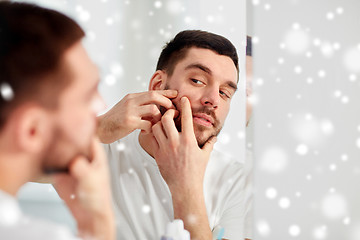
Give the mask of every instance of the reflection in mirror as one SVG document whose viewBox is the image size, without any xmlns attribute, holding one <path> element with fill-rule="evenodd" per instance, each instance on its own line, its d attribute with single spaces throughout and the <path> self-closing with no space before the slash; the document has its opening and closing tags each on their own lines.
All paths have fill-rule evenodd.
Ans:
<svg viewBox="0 0 360 240">
<path fill-rule="evenodd" d="M 191 156 L 206 163 L 195 164 L 194 168 L 202 166 L 196 173 L 191 169 L 178 175 L 179 179 L 190 174 L 188 178 L 183 178 L 184 184 L 176 184 L 180 179 L 172 180 L 176 173 L 166 172 L 162 167 L 174 156 L 163 154 L 153 146 L 142 149 L 144 145 L 126 131 L 122 137 L 128 142 L 118 142 L 105 146 L 109 154 L 120 156 L 133 152 L 127 143 L 133 141 L 133 145 L 141 150 L 139 154 L 148 162 L 138 162 L 144 166 L 133 166 L 134 162 L 111 161 L 111 170 L 119 173 L 112 175 L 113 189 L 116 216 L 119 220 L 118 232 L 129 239 L 160 238 L 165 232 L 165 226 L 175 218 L 180 218 L 192 236 L 201 235 L 232 239 L 251 238 L 250 224 L 244 228 L 244 214 L 247 212 L 242 201 L 249 198 L 244 196 L 249 190 L 243 191 L 248 180 L 244 178 L 245 145 L 245 48 L 246 44 L 245 17 L 245 1 L 219 3 L 215 1 L 122 1 L 100 1 L 96 2 L 80 1 L 34 1 L 46 7 L 58 9 L 76 19 L 86 31 L 84 45 L 100 69 L 101 82 L 99 89 L 108 106 L 105 114 L 122 99 L 128 100 L 129 94 L 168 88 L 178 90 L 188 97 L 193 106 L 197 102 L 217 110 L 215 116 L 205 110 L 198 112 L 194 119 L 196 140 L 211 136 L 204 129 L 217 125 L 215 119 L 219 118 L 219 126 L 225 123 L 212 152 L 211 142 L 205 146 L 208 150 L 193 147 Z M 162 71 L 156 72 L 156 63 L 164 45 L 178 33 L 186 29 L 201 29 L 221 35 L 230 40 L 236 46 L 239 59 L 239 81 L 237 85 L 238 91 L 234 94 L 237 77 L 236 63 L 224 54 L 220 55 L 206 49 L 191 49 L 174 71 L 172 75 Z M 51 186 L 31 183 L 24 187 L 19 194 L 20 203 L 26 213 L 51 219 L 69 225 L 75 230 L 74 220 Z M 181 102 L 172 92 L 163 93 L 161 104 L 167 105 L 169 99 L 175 99 L 173 103 L 177 110 L 183 110 Z M 178 186 L 197 187 L 197 193 L 183 199 L 185 189 Z M 173 80 L 187 77 L 187 86 Z M 158 145 L 161 136 L 170 137 L 168 132 L 155 136 Z M 193 87 L 208 92 L 189 92 Z M 194 214 L 186 213 L 185 208 L 193 209 Z M 169 111 L 169 117 L 177 113 Z M 122 214 L 132 219 L 121 218 Z M 140 110 L 141 106 L 129 110 Z M 163 84 L 167 78 L 168 86 Z M 205 183 L 195 185 L 196 181 Z M 150 121 L 156 121 L 159 115 Z M 179 149 L 185 149 L 183 143 Z M 211 160 L 206 164 L 211 153 Z M 151 186 L 156 186 L 150 193 Z M 145 97 L 138 98 L 144 102 Z M 203 95 L 203 99 L 195 99 Z M 232 103 L 227 99 L 230 95 Z M 210 187 L 202 188 L 203 184 Z M 159 169 L 153 167 L 159 164 Z M 143 185 L 136 185 L 137 181 Z M 130 212 L 124 214 L 125 209 Z M 230 110 L 227 116 L 228 106 Z"/>
</svg>

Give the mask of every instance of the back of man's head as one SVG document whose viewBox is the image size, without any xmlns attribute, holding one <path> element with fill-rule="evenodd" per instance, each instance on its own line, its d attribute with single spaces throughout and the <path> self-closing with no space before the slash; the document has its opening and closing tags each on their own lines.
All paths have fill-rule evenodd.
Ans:
<svg viewBox="0 0 360 240">
<path fill-rule="evenodd" d="M 192 47 L 208 49 L 213 51 L 221 55 L 227 56 L 231 58 L 236 68 L 239 73 L 238 57 L 235 46 L 227 39 L 225 37 L 212 33 L 204 31 L 198 30 L 186 30 L 181 32 L 180 32 L 169 42 L 165 45 L 158 60 L 156 70 L 164 70 L 167 74 L 171 76 L 174 70 L 176 64 L 181 60 L 186 57 L 187 51 Z"/>
<path fill-rule="evenodd" d="M 63 89 L 70 83 L 69 68 L 62 59 L 64 52 L 81 39 L 85 34 L 78 24 L 66 16 L 53 10 L 47 9 L 30 4 L 9 2 L 0 2 L 0 111 L 0 131 L 4 126 L 8 117 L 15 108 L 28 101 L 33 101 L 45 107 L 54 108 L 57 106 L 57 99 Z"/>
</svg>

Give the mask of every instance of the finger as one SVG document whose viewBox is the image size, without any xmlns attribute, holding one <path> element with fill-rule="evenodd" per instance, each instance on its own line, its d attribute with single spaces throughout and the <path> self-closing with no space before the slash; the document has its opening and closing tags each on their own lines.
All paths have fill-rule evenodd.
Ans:
<svg viewBox="0 0 360 240">
<path fill-rule="evenodd" d="M 190 103 L 187 97 L 182 97 L 181 100 L 181 122 L 182 132 L 184 132 L 186 134 L 194 133 L 193 123 L 192 112 L 191 108 Z"/>
<path fill-rule="evenodd" d="M 202 148 L 202 150 L 203 150 L 209 153 L 213 150 L 213 149 L 215 142 L 216 144 L 217 138 L 218 137 L 214 136 L 209 139 L 208 140 L 204 145 Z"/>
<path fill-rule="evenodd" d="M 139 96 L 139 105 L 144 105 L 152 103 L 157 104 L 166 108 L 167 109 L 175 109 L 175 107 L 170 99 L 173 98 L 175 98 L 177 95 L 177 91 L 173 90 L 160 90 L 156 91 L 152 91 L 146 92 L 144 94 L 140 95 Z"/>
<path fill-rule="evenodd" d="M 164 130 L 167 137 L 170 141 L 174 141 L 178 138 L 179 134 L 179 133 L 175 125 L 174 118 L 179 114 L 177 110 L 171 109 L 170 109 L 166 111 L 166 112 L 161 119 L 161 120 L 163 127 Z"/>
<path fill-rule="evenodd" d="M 139 127 L 140 130 L 141 128 L 141 131 L 147 134 L 152 132 L 152 125 L 153 125 L 151 121 L 145 120 L 140 120 Z"/>
<path fill-rule="evenodd" d="M 165 141 L 166 143 L 167 139 L 167 138 L 164 132 L 161 121 L 159 121 L 159 122 L 154 125 L 153 124 L 152 131 L 154 136 L 156 140 L 160 147 Z"/>
<path fill-rule="evenodd" d="M 69 168 L 71 176 L 73 176 L 76 180 L 83 178 L 88 172 L 90 167 L 90 163 L 88 159 L 82 156 L 78 156 L 80 157 L 76 157 L 70 165 Z"/>
<path fill-rule="evenodd" d="M 158 107 L 154 104 L 150 104 L 148 105 L 144 105 L 139 107 L 139 115 L 142 117 L 151 117 L 153 119 L 155 123 L 159 121 L 160 121 L 162 116 L 160 111 Z"/>
</svg>

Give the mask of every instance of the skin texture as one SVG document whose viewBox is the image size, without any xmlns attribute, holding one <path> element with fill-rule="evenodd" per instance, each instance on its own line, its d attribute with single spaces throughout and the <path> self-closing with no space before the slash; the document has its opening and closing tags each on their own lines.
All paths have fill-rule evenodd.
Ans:
<svg viewBox="0 0 360 240">
<path fill-rule="evenodd" d="M 42 174 L 49 171 L 64 172 L 60 174 L 54 174 L 50 176 L 61 198 L 63 198 L 77 221 L 79 236 L 84 237 L 90 237 L 96 239 L 115 239 L 114 219 L 111 202 L 111 197 L 108 168 L 105 155 L 95 135 L 96 121 L 96 113 L 102 105 L 102 100 L 99 96 L 97 86 L 99 81 L 96 67 L 89 58 L 80 41 L 71 47 L 64 53 L 63 58 L 72 74 L 72 81 L 60 95 L 58 107 L 54 109 L 45 108 L 37 103 L 30 100 L 20 106 L 11 113 L 0 135 L 0 188 L 5 191 L 15 196 L 20 187 L 27 182 L 36 179 Z"/>
<path fill-rule="evenodd" d="M 185 58 L 177 63 L 171 76 L 167 75 L 166 71 L 159 70 L 155 72 L 151 79 L 148 92 L 142 94 L 143 99 L 146 95 L 161 98 L 166 97 L 163 93 L 164 89 L 177 90 L 175 94 L 160 104 L 164 109 L 162 118 L 155 109 L 153 115 L 147 115 L 146 119 L 139 114 L 132 113 L 136 118 L 147 121 L 147 125 L 138 123 L 126 132 L 131 132 L 133 128 L 142 129 L 139 139 L 140 144 L 148 154 L 155 158 L 164 179 L 167 183 L 172 194 L 174 210 L 174 217 L 183 220 L 185 227 L 190 233 L 192 239 L 213 239 L 207 216 L 203 190 L 203 183 L 205 171 L 216 137 L 223 125 L 229 110 L 231 99 L 236 90 L 237 80 L 237 71 L 232 59 L 207 49 L 197 48 L 190 48 Z M 105 138 L 100 136 L 108 136 L 112 134 L 110 130 L 113 125 L 121 126 L 127 117 L 120 114 L 123 99 L 116 108 L 119 108 L 119 114 L 111 110 L 99 118 L 102 127 L 99 133 L 100 139 L 117 139 L 123 135 L 114 133 L 112 137 Z M 142 106 L 151 106 L 158 103 L 152 100 L 142 104 L 134 100 L 132 106 L 126 106 L 130 109 L 138 109 Z M 136 94 L 129 94 L 127 98 L 136 98 Z M 151 130 L 146 126 L 151 126 Z"/>
</svg>

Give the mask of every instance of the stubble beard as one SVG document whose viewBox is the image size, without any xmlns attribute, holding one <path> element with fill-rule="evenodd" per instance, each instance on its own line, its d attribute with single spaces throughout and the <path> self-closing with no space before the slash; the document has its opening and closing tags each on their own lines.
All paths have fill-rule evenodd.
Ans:
<svg viewBox="0 0 360 240">
<path fill-rule="evenodd" d="M 42 165 L 42 171 L 44 174 L 65 173 L 69 173 L 69 166 L 71 162 L 75 157 L 79 156 L 83 156 L 87 158 L 87 159 L 91 159 L 91 148 L 90 144 L 84 149 L 78 148 L 77 150 L 71 142 L 70 138 L 65 134 L 63 130 L 57 127 L 53 131 L 52 138 L 46 151 L 43 158 Z M 60 149 L 59 146 L 64 146 Z"/>
</svg>

